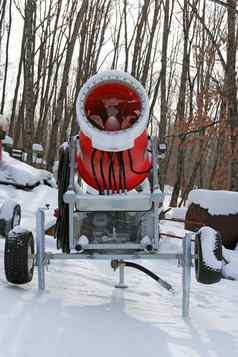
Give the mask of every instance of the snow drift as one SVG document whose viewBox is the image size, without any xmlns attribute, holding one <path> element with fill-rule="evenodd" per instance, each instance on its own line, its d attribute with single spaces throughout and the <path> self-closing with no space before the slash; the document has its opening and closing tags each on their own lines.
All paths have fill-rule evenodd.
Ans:
<svg viewBox="0 0 238 357">
<path fill-rule="evenodd" d="M 53 176 L 51 173 L 45 170 L 37 169 L 27 164 L 10 157 L 8 153 L 3 152 L 3 157 L 1 162 L 0 160 L 0 183 L 8 184 L 12 184 L 21 186 L 30 187 L 36 186 L 37 184 L 46 182 L 53 187 L 55 184 Z"/>
<path fill-rule="evenodd" d="M 192 203 L 197 204 L 204 209 L 208 209 L 208 213 L 211 215 L 223 215 L 238 214 L 238 192 L 213 190 L 199 189 L 195 189 L 197 190 L 193 190 L 189 193 L 188 200 L 188 205 L 191 205 Z"/>
</svg>

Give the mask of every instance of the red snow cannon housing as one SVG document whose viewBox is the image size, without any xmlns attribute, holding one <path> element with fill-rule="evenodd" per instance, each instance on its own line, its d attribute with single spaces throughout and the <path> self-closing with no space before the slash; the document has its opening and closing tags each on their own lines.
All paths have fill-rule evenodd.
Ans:
<svg viewBox="0 0 238 357">
<path fill-rule="evenodd" d="M 96 75 L 86 82 L 79 94 L 77 102 L 77 116 L 80 129 L 80 148 L 77 153 L 77 165 L 79 174 L 87 184 L 99 191 L 99 193 L 110 192 L 120 192 L 131 190 L 140 184 L 148 175 L 151 168 L 151 157 L 147 150 L 148 146 L 147 126 L 149 113 L 148 99 L 143 87 L 132 77 L 127 73 L 116 71 L 110 71 Z"/>
</svg>

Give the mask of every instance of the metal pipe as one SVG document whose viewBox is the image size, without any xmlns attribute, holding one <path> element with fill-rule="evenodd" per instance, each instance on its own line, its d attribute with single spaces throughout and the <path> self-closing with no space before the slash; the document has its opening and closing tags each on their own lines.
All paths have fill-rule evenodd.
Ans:
<svg viewBox="0 0 238 357">
<path fill-rule="evenodd" d="M 69 182 L 68 191 L 75 191 L 74 183 L 75 167 L 75 153 L 76 137 L 72 137 L 70 141 L 69 152 L 69 157 L 70 161 L 69 166 L 70 164 L 70 178 Z M 68 210 L 69 217 L 69 247 L 70 249 L 74 249 L 75 245 L 74 236 L 74 218 L 73 220 L 74 207 L 75 203 L 74 202 L 69 204 L 69 212 Z"/>
<path fill-rule="evenodd" d="M 128 287 L 125 283 L 125 265 L 123 261 L 121 262 L 119 262 L 119 283 L 115 285 L 116 288 L 120 288 L 124 289 Z"/>
<path fill-rule="evenodd" d="M 189 309 L 190 297 L 191 277 L 192 256 L 191 251 L 191 241 L 192 233 L 186 233 L 183 242 L 183 287 L 182 308 L 182 317 L 186 319 L 187 318 L 189 317 Z"/>
<path fill-rule="evenodd" d="M 64 254 L 66 253 L 56 253 L 48 252 L 47 251 L 46 256 L 48 260 L 52 259 L 53 260 L 83 260 L 87 259 L 96 260 L 104 260 L 127 259 L 131 260 L 144 259 L 154 259 L 158 260 L 159 259 L 172 260 L 176 259 L 177 260 L 181 260 L 182 258 L 182 254 L 172 253 L 147 253 L 143 252 L 139 253 L 123 254 L 117 253 L 116 251 L 109 254 L 101 253 L 99 251 L 90 253 L 89 251 L 85 252 L 85 250 L 82 254 L 76 253 Z"/>
<path fill-rule="evenodd" d="M 45 288 L 45 272 L 44 268 L 45 262 L 45 234 L 44 230 L 45 218 L 45 209 L 40 207 L 37 211 L 36 216 L 36 232 L 37 252 L 36 259 L 37 263 L 38 273 L 38 289 L 40 290 L 44 290 Z"/>
<path fill-rule="evenodd" d="M 153 137 L 152 140 L 152 148 L 153 168 L 153 191 L 159 189 L 158 174 L 158 166 L 157 141 L 157 137 Z M 157 251 L 159 247 L 160 234 L 159 229 L 159 202 L 154 202 L 153 205 L 153 216 L 154 234 L 153 241 L 155 250 L 156 249 Z"/>
</svg>

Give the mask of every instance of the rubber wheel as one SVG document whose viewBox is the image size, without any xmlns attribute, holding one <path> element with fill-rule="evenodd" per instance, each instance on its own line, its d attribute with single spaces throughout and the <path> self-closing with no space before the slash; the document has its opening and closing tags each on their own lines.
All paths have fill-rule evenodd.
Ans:
<svg viewBox="0 0 238 357">
<path fill-rule="evenodd" d="M 31 281 L 33 277 L 34 267 L 34 241 L 33 236 L 31 232 L 25 230 L 17 233 L 13 230 L 9 232 L 6 238 L 5 245 L 5 250 L 4 254 L 5 260 L 4 259 L 5 272 L 6 278 L 8 282 L 15 284 L 25 284 Z"/>
<path fill-rule="evenodd" d="M 12 217 L 11 222 L 11 231 L 15 226 L 20 225 L 21 219 L 21 209 L 20 205 L 16 205 L 14 208 Z"/>
<path fill-rule="evenodd" d="M 5 237 L 6 235 L 6 221 L 4 219 L 0 219 L 0 236 Z"/>
<path fill-rule="evenodd" d="M 196 279 L 199 283 L 206 284 L 214 284 L 220 281 L 222 277 L 222 275 L 221 270 L 217 270 L 205 264 L 203 257 L 202 250 L 202 246 L 201 237 L 200 233 L 197 233 L 195 237 L 195 269 Z M 223 260 L 222 255 L 222 241 L 220 233 L 217 233 L 215 246 L 214 253 L 218 261 L 222 261 Z"/>
</svg>

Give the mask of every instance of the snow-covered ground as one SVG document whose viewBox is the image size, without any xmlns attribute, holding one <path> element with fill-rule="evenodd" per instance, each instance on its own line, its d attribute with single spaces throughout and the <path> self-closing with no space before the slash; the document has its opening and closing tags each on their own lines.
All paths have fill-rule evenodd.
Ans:
<svg viewBox="0 0 238 357">
<path fill-rule="evenodd" d="M 209 190 L 201 189 L 197 189 L 191 191 L 188 196 L 188 207 L 192 203 L 196 204 L 205 209 L 208 209 L 208 213 L 212 215 L 221 215 L 238 214 L 238 192 L 229 191 Z"/>
<path fill-rule="evenodd" d="M 10 157 L 8 153 L 3 151 L 3 157 L 0 163 L 0 183 L 9 183 L 17 185 L 28 186 L 32 186 L 39 182 L 48 181 L 52 185 L 54 185 L 54 181 L 53 176 L 49 171 L 37 169 L 26 164 L 11 157 Z"/>
<path fill-rule="evenodd" d="M 238 352 L 238 326 L 237 322 L 238 310 L 238 288 L 237 281 L 224 280 L 214 286 L 203 286 L 196 283 L 193 272 L 191 296 L 191 316 L 189 321 L 184 321 L 181 317 L 181 286 L 182 272 L 175 261 L 143 261 L 144 264 L 172 284 L 177 293 L 175 297 L 141 273 L 127 269 L 126 280 L 129 288 L 122 291 L 114 288 L 119 275 L 111 270 L 109 261 L 94 262 L 90 261 L 70 261 L 52 262 L 46 275 L 48 289 L 43 293 L 37 293 L 37 272 L 30 284 L 20 287 L 8 285 L 5 280 L 3 265 L 4 241 L 0 239 L 0 357 L 70 357 L 82 355 L 86 357 L 122 357 L 144 357 L 148 356 L 177 357 L 236 357 Z M 51 207 L 47 217 L 48 221 L 58 201 L 56 190 L 42 185 L 29 192 L 25 192 L 1 185 L 0 190 L 8 190 L 8 194 L 22 205 L 24 226 L 33 229 L 35 224 L 35 212 L 38 207 L 49 203 Z M 162 222 L 161 229 L 181 236 L 184 232 L 182 222 Z M 167 239 L 161 242 L 161 251 L 181 251 L 181 240 Z M 53 238 L 47 238 L 47 247 L 51 250 L 55 249 L 55 242 Z"/>
<path fill-rule="evenodd" d="M 166 219 L 177 220 L 185 221 L 185 219 L 188 207 L 180 207 L 178 208 L 170 208 L 166 214 L 165 213 L 165 217 Z"/>
</svg>

